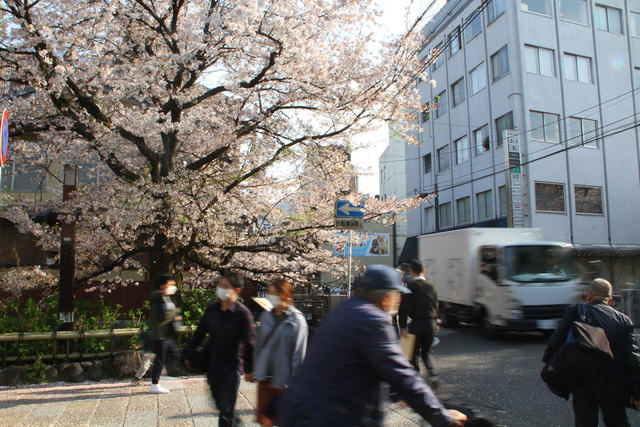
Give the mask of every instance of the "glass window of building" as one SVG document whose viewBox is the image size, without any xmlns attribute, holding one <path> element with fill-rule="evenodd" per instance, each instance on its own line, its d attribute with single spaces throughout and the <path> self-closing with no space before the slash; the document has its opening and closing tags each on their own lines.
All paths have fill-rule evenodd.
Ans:
<svg viewBox="0 0 640 427">
<path fill-rule="evenodd" d="M 464 81 L 462 78 L 451 86 L 452 98 L 453 103 L 452 108 L 456 107 L 465 100 L 465 94 Z"/>
<path fill-rule="evenodd" d="M 596 19 L 596 28 L 600 30 L 621 34 L 622 32 L 622 27 L 621 10 L 601 5 L 595 5 Z"/>
<path fill-rule="evenodd" d="M 538 47 L 525 45 L 525 54 L 526 72 L 550 76 L 555 76 L 554 57 L 554 52 L 555 51 Z"/>
<path fill-rule="evenodd" d="M 2 172 L 2 188 L 9 191 L 16 192 L 34 192 L 39 193 L 43 192 L 47 185 L 47 173 L 38 167 L 31 165 L 21 165 L 11 161 L 7 161 L 4 166 Z"/>
<path fill-rule="evenodd" d="M 535 182 L 535 196 L 536 210 L 540 211 L 557 212 L 565 212 L 564 188 L 564 184 L 547 183 Z"/>
<path fill-rule="evenodd" d="M 592 83 L 591 72 L 591 58 L 568 54 L 564 54 L 565 76 L 566 80 L 577 81 L 583 83 Z"/>
<path fill-rule="evenodd" d="M 445 203 L 439 205 L 439 224 L 440 228 L 444 228 L 452 226 L 451 207 L 451 203 Z"/>
<path fill-rule="evenodd" d="M 640 13 L 632 12 L 630 12 L 629 17 L 629 28 L 631 36 L 636 37 L 640 37 Z"/>
<path fill-rule="evenodd" d="M 445 146 L 437 150 L 438 162 L 438 172 L 441 172 L 445 170 L 449 169 L 449 145 L 445 145 Z"/>
<path fill-rule="evenodd" d="M 603 213 L 602 202 L 602 187 L 578 186 L 574 186 L 576 213 L 601 214 Z"/>
<path fill-rule="evenodd" d="M 431 153 L 430 153 L 423 156 L 424 172 L 426 174 L 431 172 L 432 170 L 432 158 Z"/>
<path fill-rule="evenodd" d="M 550 0 L 521 0 L 521 10 L 528 12 L 532 12 L 548 16 L 551 16 L 551 7 Z"/>
<path fill-rule="evenodd" d="M 489 128 L 487 124 L 481 128 L 474 131 L 474 138 L 476 150 L 476 155 L 479 155 L 489 151 L 490 149 Z"/>
<path fill-rule="evenodd" d="M 423 105 L 422 115 L 421 113 L 421 122 L 423 123 L 428 122 L 430 113 L 430 105 L 428 102 Z"/>
<path fill-rule="evenodd" d="M 448 109 L 447 104 L 447 94 L 445 90 L 438 95 L 434 101 L 436 105 L 436 118 L 440 118 L 441 117 L 446 113 Z"/>
<path fill-rule="evenodd" d="M 478 34 L 482 31 L 482 23 L 481 14 L 475 11 L 467 18 L 467 21 L 471 20 L 468 25 L 466 31 L 466 38 L 468 42 Z"/>
<path fill-rule="evenodd" d="M 460 28 L 456 27 L 454 31 L 449 34 L 449 44 L 450 56 L 454 55 L 460 50 L 461 46 Z"/>
<path fill-rule="evenodd" d="M 493 81 L 496 81 L 508 73 L 510 69 L 509 66 L 509 61 L 508 46 L 505 46 L 497 52 L 491 57 L 492 61 L 493 75 Z"/>
<path fill-rule="evenodd" d="M 568 136 L 570 145 L 579 145 L 596 148 L 598 147 L 597 136 L 597 122 L 593 120 L 570 117 L 568 120 Z"/>
<path fill-rule="evenodd" d="M 483 192 L 476 194 L 477 202 L 478 216 L 478 220 L 490 219 L 493 218 L 493 207 L 492 192 L 493 191 L 490 190 Z"/>
<path fill-rule="evenodd" d="M 434 61 L 433 66 L 434 70 L 437 70 L 440 66 L 444 64 L 444 55 L 442 55 L 442 50 L 443 44 L 441 43 L 430 53 L 436 57 Z"/>
<path fill-rule="evenodd" d="M 465 197 L 457 200 L 457 204 L 458 224 L 462 224 L 471 222 L 470 203 L 470 197 Z"/>
<path fill-rule="evenodd" d="M 477 93 L 486 87 L 486 68 L 484 63 L 481 63 L 468 74 L 470 74 L 469 78 L 470 84 L 470 94 L 473 95 Z"/>
<path fill-rule="evenodd" d="M 488 22 L 491 23 L 505 12 L 505 7 L 504 0 L 491 0 L 487 6 L 488 14 Z"/>
<path fill-rule="evenodd" d="M 469 160 L 469 147 L 467 135 L 463 137 L 457 140 L 454 143 L 456 155 L 456 164 L 460 164 L 464 162 Z"/>
<path fill-rule="evenodd" d="M 500 206 L 500 216 L 507 216 L 508 214 L 507 192 L 507 189 L 506 184 L 505 186 L 501 186 L 498 188 L 499 192 Z"/>
<path fill-rule="evenodd" d="M 513 112 L 510 112 L 496 119 L 497 139 L 497 146 L 499 147 L 503 145 L 503 134 L 504 130 L 510 129 L 514 129 Z"/>
<path fill-rule="evenodd" d="M 532 140 L 542 141 L 556 143 L 560 142 L 559 133 L 559 116 L 555 114 L 545 113 L 532 111 L 530 112 L 531 124 L 531 136 Z"/>
<path fill-rule="evenodd" d="M 588 5 L 586 0 L 560 0 L 560 13 L 561 19 L 568 21 L 588 25 Z"/>
</svg>

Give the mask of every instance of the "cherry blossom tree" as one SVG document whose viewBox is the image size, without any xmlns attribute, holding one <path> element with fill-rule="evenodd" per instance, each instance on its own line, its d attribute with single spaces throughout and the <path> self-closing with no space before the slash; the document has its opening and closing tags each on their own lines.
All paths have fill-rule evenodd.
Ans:
<svg viewBox="0 0 640 427">
<path fill-rule="evenodd" d="M 44 250 L 59 251 L 59 228 L 34 220 L 33 212 L 46 210 L 64 215 L 81 206 L 83 213 L 77 225 L 77 286 L 127 267 L 147 270 L 152 282 L 158 274 L 168 273 L 205 280 L 224 269 L 235 269 L 258 281 L 282 274 L 299 283 L 315 272 L 343 270 L 343 263 L 322 246 L 333 237 L 334 200 L 340 195 L 358 203 L 363 197 L 355 192 L 344 195 L 356 170 L 348 159 L 354 136 L 366 131 L 378 120 L 408 122 L 406 114 L 419 108 L 411 82 L 417 72 L 418 34 L 377 41 L 373 34 L 379 15 L 371 1 L 363 0 L 2 0 L 1 5 L 5 36 L 0 45 L 0 79 L 14 88 L 14 96 L 2 100 L 11 113 L 12 159 L 22 164 L 35 165 L 59 181 L 61 164 L 79 165 L 88 177 L 100 173 L 100 182 L 80 186 L 69 202 L 13 200 L 3 214 L 23 232 L 35 236 Z M 366 216 L 371 220 L 415 206 L 416 200 L 366 200 Z"/>
</svg>

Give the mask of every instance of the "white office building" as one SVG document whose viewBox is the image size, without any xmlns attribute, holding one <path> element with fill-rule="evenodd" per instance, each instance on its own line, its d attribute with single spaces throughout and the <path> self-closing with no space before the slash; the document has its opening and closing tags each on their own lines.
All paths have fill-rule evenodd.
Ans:
<svg viewBox="0 0 640 427">
<path fill-rule="evenodd" d="M 411 236 L 471 226 L 506 227 L 510 206 L 506 176 L 505 146 L 502 134 L 505 129 L 517 129 L 520 142 L 522 169 L 522 190 L 525 227 L 543 227 L 545 239 L 571 242 L 584 251 L 630 250 L 637 252 L 640 247 L 640 132 L 637 126 L 640 114 L 640 0 L 461 0 L 449 1 L 424 30 L 428 39 L 419 54 L 436 86 L 419 80 L 419 91 L 425 111 L 415 114 L 422 131 L 418 134 L 421 146 L 407 145 L 405 149 L 407 189 L 425 195 L 437 191 L 438 197 L 409 213 L 407 232 L 409 239 L 402 258 L 411 255 Z M 429 52 L 436 52 L 437 59 L 429 59 Z M 629 274 L 639 278 L 640 269 Z"/>
</svg>

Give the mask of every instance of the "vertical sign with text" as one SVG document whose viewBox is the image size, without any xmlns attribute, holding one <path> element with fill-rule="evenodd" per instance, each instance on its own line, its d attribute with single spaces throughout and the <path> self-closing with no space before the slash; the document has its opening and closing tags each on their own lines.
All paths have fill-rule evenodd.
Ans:
<svg viewBox="0 0 640 427">
<path fill-rule="evenodd" d="M 519 135 L 518 130 L 504 130 L 503 140 L 506 141 L 507 147 L 505 151 L 506 162 L 508 163 L 508 167 L 506 179 L 508 184 L 509 192 L 509 205 L 508 214 L 509 226 L 513 228 L 524 228 L 524 222 L 523 184 L 522 177 L 520 148 Z"/>
</svg>

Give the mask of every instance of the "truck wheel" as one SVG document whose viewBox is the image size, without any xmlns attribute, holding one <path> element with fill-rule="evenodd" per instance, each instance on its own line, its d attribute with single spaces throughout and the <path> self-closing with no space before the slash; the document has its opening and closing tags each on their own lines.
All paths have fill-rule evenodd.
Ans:
<svg viewBox="0 0 640 427">
<path fill-rule="evenodd" d="M 484 311 L 481 317 L 479 325 L 481 334 L 484 338 L 491 340 L 497 340 L 500 336 L 499 331 L 496 330 L 494 326 L 490 323 L 488 315 Z"/>
<path fill-rule="evenodd" d="M 441 322 L 442 326 L 447 327 L 454 327 L 458 325 L 459 323 L 457 317 L 451 315 L 445 306 L 441 303 L 439 306 L 439 315 Z"/>
</svg>

